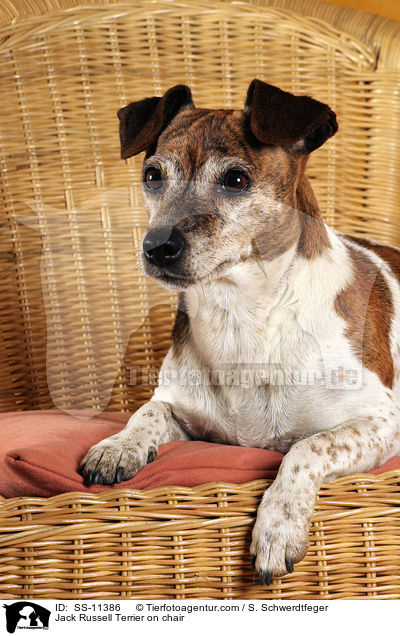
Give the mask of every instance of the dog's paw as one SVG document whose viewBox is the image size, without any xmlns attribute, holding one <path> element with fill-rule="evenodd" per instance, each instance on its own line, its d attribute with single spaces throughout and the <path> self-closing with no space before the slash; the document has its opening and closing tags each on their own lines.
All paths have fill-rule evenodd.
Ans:
<svg viewBox="0 0 400 636">
<path fill-rule="evenodd" d="M 269 496 L 267 491 L 258 509 L 256 522 L 253 529 L 250 551 L 252 556 L 252 567 L 259 572 L 259 578 L 260 584 L 270 585 L 273 577 L 280 577 L 293 571 L 294 565 L 303 559 L 307 551 L 309 530 L 312 513 L 309 506 L 295 502 L 291 499 L 282 500 L 274 496 L 273 491 Z"/>
<path fill-rule="evenodd" d="M 157 453 L 157 449 L 153 441 L 145 438 L 135 440 L 131 438 L 128 440 L 118 434 L 103 440 L 99 443 L 91 447 L 87 454 L 82 460 L 79 472 L 85 479 L 86 485 L 103 484 L 111 485 L 115 483 L 119 484 L 123 481 L 129 480 L 146 464 L 154 460 Z"/>
</svg>

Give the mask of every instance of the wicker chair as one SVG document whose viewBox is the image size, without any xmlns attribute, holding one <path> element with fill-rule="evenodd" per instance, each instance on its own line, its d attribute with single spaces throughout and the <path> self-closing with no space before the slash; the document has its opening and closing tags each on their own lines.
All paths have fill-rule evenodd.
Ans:
<svg viewBox="0 0 400 636">
<path fill-rule="evenodd" d="M 311 158 L 308 171 L 328 224 L 340 230 L 400 245 L 400 23 L 310 0 L 263 0 L 247 4 L 164 0 L 86 4 L 80 7 L 74 0 L 7 1 L 0 9 L 0 79 L 3 97 L 0 107 L 1 212 L 0 235 L 0 330 L 0 407 L 2 411 L 52 408 L 132 411 L 151 396 L 154 372 L 168 349 L 176 298 L 142 275 L 136 252 L 147 221 L 141 206 L 139 179 L 141 158 L 122 162 L 119 157 L 116 110 L 134 98 L 158 94 L 179 81 L 190 85 L 198 106 L 241 107 L 249 80 L 256 77 L 297 93 L 305 93 L 330 104 L 337 113 L 341 131 Z M 256 507 L 267 482 L 259 481 L 243 485 L 209 484 L 196 488 L 170 487 L 141 492 L 122 488 L 99 495 L 68 493 L 47 499 L 33 498 L 0 499 L 0 595 L 2 599 L 230 598 L 303 599 L 400 598 L 400 470 L 376 476 L 355 474 L 321 487 L 311 529 L 308 555 L 295 572 L 275 581 L 269 589 L 258 586 L 251 571 L 248 548 Z"/>
</svg>

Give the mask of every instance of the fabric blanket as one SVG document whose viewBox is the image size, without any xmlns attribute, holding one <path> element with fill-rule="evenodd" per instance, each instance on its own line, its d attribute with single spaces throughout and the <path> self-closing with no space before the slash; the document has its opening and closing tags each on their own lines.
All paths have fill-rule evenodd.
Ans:
<svg viewBox="0 0 400 636">
<path fill-rule="evenodd" d="M 7 498 L 21 496 L 50 496 L 70 491 L 99 493 L 110 488 L 120 488 L 147 489 L 170 485 L 193 487 L 204 483 L 219 482 L 238 484 L 259 479 L 274 478 L 283 457 L 280 453 L 261 449 L 224 445 L 198 441 L 171 442 L 160 447 L 156 460 L 146 466 L 131 480 L 112 486 L 98 485 L 87 487 L 78 472 L 80 461 L 92 445 L 122 429 L 128 420 L 128 414 L 106 412 L 100 415 L 82 411 L 66 412 L 54 410 L 48 411 L 14 412 L 0 414 L 0 494 Z M 400 468 L 400 457 L 395 457 L 370 473 L 374 474 Z"/>
</svg>

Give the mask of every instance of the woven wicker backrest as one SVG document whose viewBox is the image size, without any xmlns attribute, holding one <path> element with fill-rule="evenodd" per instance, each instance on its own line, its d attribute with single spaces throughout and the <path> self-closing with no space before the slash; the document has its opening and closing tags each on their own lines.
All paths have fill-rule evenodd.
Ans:
<svg viewBox="0 0 400 636">
<path fill-rule="evenodd" d="M 1 211 L 0 236 L 0 406 L 1 410 L 51 407 L 132 410 L 151 395 L 154 374 L 168 348 L 176 297 L 142 275 L 137 254 L 147 219 L 142 208 L 140 177 L 141 157 L 124 162 L 119 157 L 117 109 L 133 100 L 161 93 L 175 83 L 186 83 L 191 87 L 197 106 L 241 108 L 248 84 L 255 77 L 300 94 L 308 94 L 329 104 L 337 113 L 341 131 L 312 157 L 308 168 L 325 217 L 332 226 L 346 232 L 366 234 L 388 242 L 400 243 L 400 149 L 399 70 L 379 68 L 376 48 L 313 18 L 303 18 L 288 9 L 194 2 L 142 1 L 73 9 L 20 19 L 0 28 L 0 79 L 2 95 L 0 106 Z"/>
</svg>

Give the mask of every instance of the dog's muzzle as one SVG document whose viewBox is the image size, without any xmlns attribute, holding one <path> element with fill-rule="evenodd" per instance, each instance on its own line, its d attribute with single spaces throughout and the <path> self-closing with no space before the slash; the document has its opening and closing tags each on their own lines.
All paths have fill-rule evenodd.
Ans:
<svg viewBox="0 0 400 636">
<path fill-rule="evenodd" d="M 183 235 L 174 227 L 157 227 L 149 230 L 145 236 L 142 245 L 144 255 L 148 262 L 161 268 L 165 268 L 174 265 L 180 257 L 186 244 Z"/>
</svg>

